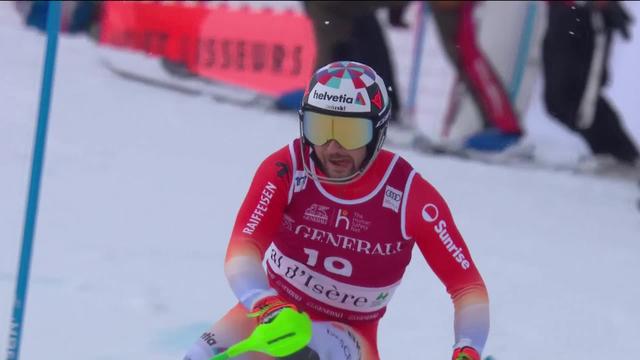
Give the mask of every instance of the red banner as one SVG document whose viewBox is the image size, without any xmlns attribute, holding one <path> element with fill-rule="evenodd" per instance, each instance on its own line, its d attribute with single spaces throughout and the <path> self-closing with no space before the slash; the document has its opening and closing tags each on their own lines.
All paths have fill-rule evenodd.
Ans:
<svg viewBox="0 0 640 360">
<path fill-rule="evenodd" d="M 192 72 L 204 77 L 246 87 L 271 95 L 278 95 L 291 90 L 304 88 L 314 69 L 316 51 L 312 23 L 305 15 L 291 11 L 277 12 L 268 9 L 258 10 L 247 7 L 233 9 L 225 5 L 212 5 L 205 2 L 167 2 L 105 1 L 100 38 L 100 43 L 137 50 L 185 64 Z"/>
</svg>

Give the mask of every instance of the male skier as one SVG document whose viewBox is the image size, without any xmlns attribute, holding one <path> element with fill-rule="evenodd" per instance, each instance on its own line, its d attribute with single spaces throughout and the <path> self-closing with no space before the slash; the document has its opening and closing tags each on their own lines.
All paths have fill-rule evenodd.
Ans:
<svg viewBox="0 0 640 360">
<path fill-rule="evenodd" d="M 357 62 L 342 61 L 329 64 L 315 72 L 305 93 L 300 111 L 300 138 L 267 157 L 259 167 L 237 216 L 228 247 L 225 263 L 225 273 L 239 303 L 214 324 L 188 351 L 185 360 L 208 360 L 249 335 L 258 324 L 275 321 L 286 307 L 307 313 L 312 321 L 312 336 L 308 346 L 284 359 L 344 360 L 349 359 L 375 360 L 380 358 L 377 343 L 378 324 L 402 278 L 415 243 L 450 295 L 454 306 L 454 339 L 452 360 L 479 360 L 489 331 L 489 307 L 487 290 L 447 206 L 437 190 L 398 155 L 382 149 L 391 109 L 387 88 L 378 74 L 368 66 Z M 255 352 L 243 355 L 242 359 L 266 359 L 266 355 Z M 429 321 L 424 314 L 416 311 L 416 321 Z"/>
</svg>

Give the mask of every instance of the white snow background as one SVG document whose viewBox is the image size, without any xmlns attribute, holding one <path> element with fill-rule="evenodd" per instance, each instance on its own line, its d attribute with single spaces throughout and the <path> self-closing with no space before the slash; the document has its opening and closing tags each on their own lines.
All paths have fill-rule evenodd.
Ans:
<svg viewBox="0 0 640 360">
<path fill-rule="evenodd" d="M 234 218 L 257 165 L 266 156 L 299 135 L 295 115 L 218 104 L 207 99 L 158 90 L 115 77 L 99 64 L 96 45 L 83 36 L 62 35 L 60 39 L 21 356 L 23 360 L 179 359 L 194 340 L 236 302 L 223 274 L 223 259 Z M 457 223 L 488 286 L 491 300 L 491 332 L 485 351 L 500 360 L 585 359 L 621 359 L 637 353 L 640 336 L 640 260 L 640 216 L 635 203 L 639 194 L 636 184 L 540 170 L 514 169 L 398 150 L 446 197 Z M 12 3 L 0 2 L 0 356 L 5 356 L 23 226 L 46 37 L 22 25 Z M 383 359 L 449 359 L 453 340 L 452 305 L 442 286 L 417 251 L 380 327 L 379 344 Z M 638 142 L 640 133 L 637 85 L 640 81 L 640 3 L 627 3 L 636 16 L 632 43 L 618 41 L 612 64 L 613 85 L 607 90 Z M 546 117 L 537 97 L 527 118 L 528 131 L 536 143 L 576 154 L 586 151 L 583 142 Z M 410 32 L 392 34 L 398 59 L 408 59 L 412 43 Z M 401 85 L 406 85 L 408 69 L 398 70 Z"/>
</svg>

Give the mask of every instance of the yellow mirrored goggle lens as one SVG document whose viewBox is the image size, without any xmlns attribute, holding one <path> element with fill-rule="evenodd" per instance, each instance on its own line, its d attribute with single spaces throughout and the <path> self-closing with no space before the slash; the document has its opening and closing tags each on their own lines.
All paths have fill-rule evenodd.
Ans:
<svg viewBox="0 0 640 360">
<path fill-rule="evenodd" d="M 366 145 L 373 139 L 373 128 L 371 120 L 364 118 L 346 117 L 327 115 L 306 111 L 303 115 L 303 134 L 313 145 L 322 145 L 333 139 L 340 143 L 341 146 L 348 150 L 356 149 Z"/>
</svg>

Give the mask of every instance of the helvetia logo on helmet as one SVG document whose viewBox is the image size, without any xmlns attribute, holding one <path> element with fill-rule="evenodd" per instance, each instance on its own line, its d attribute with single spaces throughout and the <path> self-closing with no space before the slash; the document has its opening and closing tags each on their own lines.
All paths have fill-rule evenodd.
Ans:
<svg viewBox="0 0 640 360">
<path fill-rule="evenodd" d="M 317 91 L 318 90 L 314 90 L 313 94 L 313 98 L 315 99 L 322 100 L 329 100 L 335 102 L 346 103 L 350 104 L 354 103 L 354 98 L 343 94 L 339 95 L 333 95 L 326 92 L 326 91 L 322 93 Z"/>
</svg>

